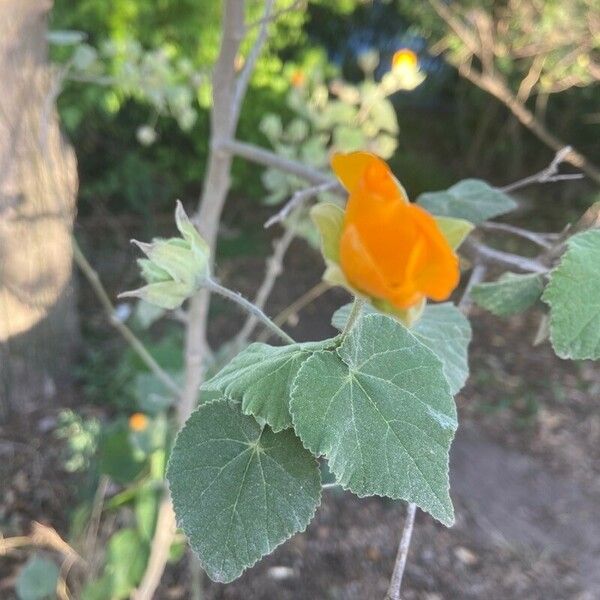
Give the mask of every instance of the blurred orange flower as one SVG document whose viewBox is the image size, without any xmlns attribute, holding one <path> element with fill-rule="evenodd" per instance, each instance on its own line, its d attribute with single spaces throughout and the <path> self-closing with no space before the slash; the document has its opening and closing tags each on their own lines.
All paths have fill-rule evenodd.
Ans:
<svg viewBox="0 0 600 600">
<path fill-rule="evenodd" d="M 418 64 L 418 58 L 415 52 L 410 49 L 406 48 L 402 48 L 394 53 L 392 60 L 392 69 L 415 69 Z"/>
<path fill-rule="evenodd" d="M 347 154 L 335 154 L 332 158 L 332 168 L 349 194 L 339 246 L 340 266 L 349 283 L 360 292 L 373 298 L 388 302 L 397 309 L 404 310 L 416 306 L 428 298 L 438 301 L 446 300 L 458 284 L 460 275 L 458 258 L 433 217 L 422 208 L 409 202 L 404 191 L 385 162 L 375 155 L 365 152 L 354 152 Z"/>
<path fill-rule="evenodd" d="M 138 412 L 132 414 L 129 418 L 129 427 L 132 431 L 136 432 L 140 432 L 144 431 L 147 427 L 149 422 L 148 418 L 145 414 Z"/>
<path fill-rule="evenodd" d="M 292 86 L 297 88 L 303 86 L 306 80 L 306 78 L 304 72 L 300 70 L 296 70 L 292 73 L 291 80 Z"/>
</svg>

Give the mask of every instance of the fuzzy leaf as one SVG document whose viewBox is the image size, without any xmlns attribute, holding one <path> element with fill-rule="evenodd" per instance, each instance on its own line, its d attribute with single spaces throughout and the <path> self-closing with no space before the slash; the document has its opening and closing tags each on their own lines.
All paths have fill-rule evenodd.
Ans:
<svg viewBox="0 0 600 600">
<path fill-rule="evenodd" d="M 539 274 L 518 274 L 506 272 L 496 282 L 488 282 L 476 285 L 471 291 L 472 298 L 478 305 L 498 316 L 509 316 L 524 311 L 530 307 L 538 300 L 542 293 L 544 285 L 543 277 Z"/>
<path fill-rule="evenodd" d="M 315 342 L 276 347 L 261 343 L 252 344 L 238 354 L 218 373 L 203 385 L 203 389 L 209 391 L 217 391 L 232 401 L 241 402 L 243 414 L 250 414 L 267 423 L 276 432 L 292 426 L 289 408 L 290 388 L 301 364 L 316 351 L 325 349 L 332 342 Z"/>
<path fill-rule="evenodd" d="M 542 297 L 543 301 L 550 305 L 550 336 L 553 347 L 558 356 L 563 358 L 582 359 L 600 359 L 600 230 L 594 229 L 577 234 L 569 239 L 568 248 L 557 268 L 551 274 L 550 281 L 546 288 Z"/>
<path fill-rule="evenodd" d="M 458 393 L 465 383 L 469 373 L 468 360 L 468 347 L 471 340 L 471 328 L 468 319 L 451 303 L 427 305 L 421 315 L 410 329 L 413 334 L 435 354 L 442 361 L 445 376 L 450 386 L 452 394 Z M 332 325 L 342 331 L 350 313 L 352 304 L 347 304 L 338 309 L 332 317 Z M 376 310 L 370 305 L 364 305 L 363 314 L 379 314 Z"/>
<path fill-rule="evenodd" d="M 446 191 L 430 192 L 422 194 L 417 198 L 417 203 L 434 215 L 451 217 L 463 219 L 474 224 L 478 224 L 492 218 L 509 212 L 517 208 L 516 202 L 509 196 L 503 192 L 492 187 L 484 181 L 473 179 L 466 179 L 452 186 Z"/>
<path fill-rule="evenodd" d="M 192 414 L 178 435 L 169 463 L 167 475 L 179 526 L 183 529 L 207 574 L 215 581 L 230 582 L 296 532 L 303 531 L 311 520 L 320 501 L 321 481 L 317 463 L 290 429 L 276 434 L 266 425 L 263 429 L 253 417 L 242 415 L 238 404 L 221 400 L 203 405 Z"/>
<path fill-rule="evenodd" d="M 290 407 L 296 432 L 306 447 L 316 455 L 324 455 L 339 484 L 360 496 L 380 495 L 412 501 L 446 525 L 452 524 L 454 519 L 452 503 L 449 496 L 448 459 L 450 445 L 457 427 L 456 410 L 440 360 L 404 326 L 389 317 L 370 314 L 359 319 L 337 350 L 317 352 L 303 364 L 294 383 Z"/>
</svg>

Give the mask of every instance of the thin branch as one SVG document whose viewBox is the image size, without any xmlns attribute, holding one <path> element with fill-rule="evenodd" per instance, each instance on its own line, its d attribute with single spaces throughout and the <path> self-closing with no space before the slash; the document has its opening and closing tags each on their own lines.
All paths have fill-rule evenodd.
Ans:
<svg viewBox="0 0 600 600">
<path fill-rule="evenodd" d="M 235 85 L 233 100 L 230 109 L 232 119 L 236 122 L 238 121 L 244 97 L 245 97 L 250 79 L 256 64 L 267 38 L 268 27 L 272 11 L 274 4 L 274 0 L 266 0 L 264 14 L 258 35 Z"/>
<path fill-rule="evenodd" d="M 224 150 L 238 156 L 246 159 L 252 162 L 284 171 L 305 180 L 311 184 L 316 185 L 334 182 L 330 176 L 319 171 L 302 163 L 281 157 L 274 153 L 254 145 L 234 140 L 222 140 L 216 146 L 215 150 Z"/>
<path fill-rule="evenodd" d="M 310 187 L 296 191 L 288 202 L 283 206 L 281 210 L 271 217 L 265 222 L 264 227 L 268 228 L 277 223 L 283 222 L 295 208 L 299 207 L 305 202 L 319 194 L 335 188 L 339 185 L 336 181 L 333 180 Z"/>
<path fill-rule="evenodd" d="M 243 297 L 240 293 L 234 292 L 223 286 L 211 279 L 207 279 L 204 285 L 210 291 L 218 294 L 237 304 L 248 313 L 260 321 L 274 333 L 279 336 L 282 340 L 288 344 L 293 344 L 296 342 L 289 335 L 278 326 L 258 307 Z"/>
<path fill-rule="evenodd" d="M 564 162 L 573 150 L 571 146 L 566 146 L 557 151 L 552 161 L 548 166 L 537 173 L 500 188 L 499 189 L 504 192 L 511 192 L 533 184 L 544 183 L 549 183 L 564 180 L 582 179 L 584 175 L 580 173 L 568 174 L 558 174 L 558 169 L 561 163 Z"/>
<path fill-rule="evenodd" d="M 466 315 L 469 313 L 472 303 L 471 295 L 470 295 L 472 288 L 483 280 L 487 271 L 487 267 L 480 263 L 475 263 L 468 281 L 462 296 L 458 304 L 458 308 Z"/>
<path fill-rule="evenodd" d="M 273 320 L 273 322 L 280 326 L 284 324 L 289 320 L 291 316 L 299 311 L 319 297 L 331 287 L 327 282 L 320 281 L 278 314 Z M 264 342 L 270 338 L 270 331 L 266 329 L 258 336 L 257 341 Z"/>
<path fill-rule="evenodd" d="M 283 265 L 283 261 L 289 247 L 295 236 L 295 231 L 292 227 L 288 227 L 284 233 L 274 244 L 273 254 L 266 262 L 266 270 L 264 278 L 255 296 L 253 304 L 259 309 L 263 309 L 277 279 L 282 271 Z M 254 314 L 250 314 L 235 339 L 234 344 L 237 347 L 241 347 L 246 341 L 259 321 L 259 318 Z"/>
<path fill-rule="evenodd" d="M 412 535 L 417 507 L 415 503 L 409 503 L 407 507 L 407 512 L 402 535 L 400 542 L 393 572 L 385 600 L 401 600 L 400 596 L 400 592 L 409 549 Z"/>
<path fill-rule="evenodd" d="M 306 4 L 306 0 L 295 0 L 292 4 L 273 13 L 268 17 L 264 17 L 255 21 L 247 26 L 247 30 L 250 30 L 265 23 L 270 23 L 275 21 L 281 16 L 287 13 L 292 12 L 296 10 L 304 9 Z"/>
<path fill-rule="evenodd" d="M 554 245 L 554 242 L 560 238 L 560 234 L 548 233 L 539 233 L 531 231 L 505 223 L 489 222 L 484 222 L 479 225 L 480 229 L 491 231 L 499 231 L 509 233 L 532 242 L 543 248 L 548 249 Z"/>
<path fill-rule="evenodd" d="M 110 323 L 121 335 L 138 355 L 144 363 L 170 391 L 176 395 L 180 395 L 180 388 L 166 371 L 165 372 L 148 351 L 144 345 L 126 325 L 116 317 L 114 307 L 97 273 L 86 259 L 75 239 L 73 237 L 73 258 L 76 263 L 96 294 L 106 313 Z"/>
<path fill-rule="evenodd" d="M 171 545 L 176 532 L 176 523 L 175 516 L 169 496 L 165 494 L 162 499 L 159 507 L 154 535 L 152 539 L 149 559 L 143 579 L 138 589 L 133 592 L 132 597 L 133 600 L 149 600 L 154 597 L 154 594 L 161 580 L 165 565 L 168 559 Z"/>
<path fill-rule="evenodd" d="M 496 264 L 507 267 L 515 268 L 521 271 L 536 273 L 545 273 L 549 271 L 548 267 L 537 260 L 506 252 L 495 249 L 473 239 L 469 238 L 463 243 L 463 249 L 471 250 L 481 262 Z"/>
</svg>

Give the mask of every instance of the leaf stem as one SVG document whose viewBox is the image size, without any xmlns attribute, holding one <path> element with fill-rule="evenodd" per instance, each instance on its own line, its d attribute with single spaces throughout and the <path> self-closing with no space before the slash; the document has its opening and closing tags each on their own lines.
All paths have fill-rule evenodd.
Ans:
<svg viewBox="0 0 600 600">
<path fill-rule="evenodd" d="M 294 344 L 295 340 L 273 322 L 260 308 L 245 298 L 239 293 L 232 291 L 210 278 L 205 280 L 204 287 L 210 291 L 218 294 L 237 304 L 247 312 L 255 317 L 288 344 Z"/>
<path fill-rule="evenodd" d="M 346 337 L 350 331 L 356 321 L 359 317 L 362 311 L 362 309 L 365 303 L 364 299 L 355 296 L 352 306 L 350 314 L 342 332 L 342 337 Z"/>
<path fill-rule="evenodd" d="M 392 576 L 385 600 L 401 600 L 400 593 L 402 582 L 412 535 L 417 507 L 415 503 L 409 503 L 407 507 L 407 512 L 405 522 Z"/>
</svg>

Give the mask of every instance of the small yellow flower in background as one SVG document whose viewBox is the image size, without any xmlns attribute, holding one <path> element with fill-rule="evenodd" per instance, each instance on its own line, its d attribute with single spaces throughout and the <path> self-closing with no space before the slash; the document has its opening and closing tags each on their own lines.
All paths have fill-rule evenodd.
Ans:
<svg viewBox="0 0 600 600">
<path fill-rule="evenodd" d="M 410 49 L 406 48 L 402 48 L 394 53 L 392 60 L 392 70 L 415 70 L 418 65 L 418 58 L 415 52 Z"/>
<path fill-rule="evenodd" d="M 425 75 L 419 67 L 419 62 L 417 54 L 412 50 L 408 48 L 402 48 L 394 53 L 392 60 L 391 70 L 383 76 L 381 84 L 384 90 L 387 94 L 391 94 L 397 91 L 402 90 L 408 91 L 414 89 L 425 80 Z"/>
<path fill-rule="evenodd" d="M 137 432 L 142 432 L 146 430 L 148 426 L 149 422 L 148 417 L 143 413 L 137 412 L 132 414 L 129 418 L 129 427 L 132 431 Z"/>
<path fill-rule="evenodd" d="M 421 314 L 427 299 L 438 301 L 446 300 L 458 284 L 460 275 L 458 258 L 454 250 L 471 229 L 468 223 L 461 220 L 434 217 L 421 207 L 409 202 L 405 191 L 382 159 L 368 152 L 355 152 L 347 154 L 335 154 L 332 158 L 332 168 L 349 195 L 346 211 L 331 203 L 320 203 L 311 210 L 311 215 L 321 235 L 323 253 L 328 266 L 323 279 L 333 284 L 345 287 L 355 294 L 366 298 L 380 311 L 392 314 L 410 326 Z M 462 233 L 455 235 L 456 226 L 461 226 Z"/>
</svg>

